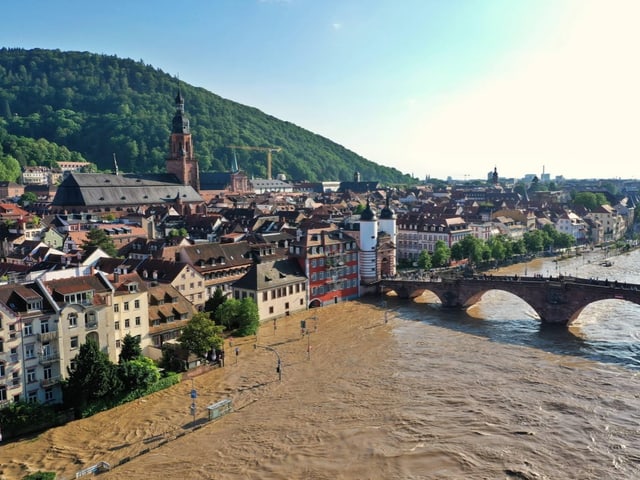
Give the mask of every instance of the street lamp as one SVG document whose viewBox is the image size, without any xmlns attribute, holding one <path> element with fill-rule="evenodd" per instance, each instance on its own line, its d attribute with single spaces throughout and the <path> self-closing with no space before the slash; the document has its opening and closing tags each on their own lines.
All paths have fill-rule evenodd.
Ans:
<svg viewBox="0 0 640 480">
<path fill-rule="evenodd" d="M 275 354 L 277 358 L 277 362 L 276 371 L 277 372 L 279 377 L 279 381 L 283 380 L 282 379 L 282 365 L 280 356 L 278 352 L 273 348 L 269 346 L 260 345 L 256 344 L 254 344 L 254 349 L 259 348 L 263 348 L 267 350 L 271 351 Z"/>
<path fill-rule="evenodd" d="M 193 417 L 193 427 L 195 427 L 196 417 L 196 405 L 197 391 L 195 388 L 194 384 L 194 380 L 192 377 L 191 381 L 192 387 L 190 394 L 192 401 L 190 408 L 191 413 Z"/>
<path fill-rule="evenodd" d="M 304 336 L 306 334 L 308 340 L 307 345 L 307 358 L 309 361 L 310 357 L 310 334 L 312 333 L 307 326 L 307 320 L 314 320 L 314 330 L 316 333 L 318 328 L 317 323 L 317 316 L 313 316 L 308 318 L 301 321 L 301 329 Z"/>
</svg>

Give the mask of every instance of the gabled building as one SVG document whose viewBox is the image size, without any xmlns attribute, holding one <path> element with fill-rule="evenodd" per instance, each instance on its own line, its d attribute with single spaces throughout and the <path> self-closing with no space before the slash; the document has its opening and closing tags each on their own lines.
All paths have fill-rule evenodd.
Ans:
<svg viewBox="0 0 640 480">
<path fill-rule="evenodd" d="M 131 273 L 125 270 L 118 269 L 107 277 L 114 289 L 112 305 L 113 311 L 113 336 L 111 341 L 115 349 L 115 354 L 119 360 L 123 338 L 128 335 L 137 339 L 143 351 L 153 343 L 149 335 L 149 320 L 148 316 L 149 310 L 147 291 L 147 286 L 136 271 Z"/>
<path fill-rule="evenodd" d="M 243 277 L 232 284 L 233 297 L 239 300 L 250 298 L 256 302 L 258 309 L 260 321 L 264 321 L 292 314 L 296 312 L 306 310 L 308 302 L 307 289 L 307 278 L 300 264 L 294 259 L 289 259 L 276 256 L 273 247 L 262 247 L 258 258 Z"/>
<path fill-rule="evenodd" d="M 442 241 L 449 248 L 466 236 L 473 234 L 473 230 L 469 227 L 463 218 L 458 216 L 449 218 L 443 217 L 434 217 L 410 213 L 399 216 L 397 221 L 398 229 L 398 258 L 413 261 L 418 259 L 421 251 L 433 252 L 438 241 Z"/>
<path fill-rule="evenodd" d="M 64 372 L 59 361 L 57 318 L 52 303 L 36 285 L 0 285 L 0 408 L 11 402 L 20 401 L 47 403 L 59 403 L 63 400 L 60 384 Z"/>
<path fill-rule="evenodd" d="M 42 282 L 44 295 L 48 296 L 53 302 L 57 314 L 58 328 L 57 349 L 59 353 L 60 369 L 64 377 L 68 368 L 73 366 L 74 358 L 78 354 L 80 346 L 90 339 L 96 342 L 101 351 L 108 355 L 109 359 L 114 362 L 118 362 L 118 357 L 113 336 L 113 287 L 104 275 L 98 274 L 59 279 Z"/>
<path fill-rule="evenodd" d="M 311 229 L 304 232 L 300 231 L 296 239 L 289 247 L 289 256 L 296 259 L 307 278 L 309 291 L 308 296 L 309 307 L 317 307 L 354 299 L 359 296 L 359 253 L 356 240 L 333 225 L 328 227 L 319 229 Z"/>
<path fill-rule="evenodd" d="M 144 349 L 143 353 L 151 358 L 159 359 L 161 355 L 161 348 L 165 341 L 175 340 L 180 336 L 181 332 L 196 311 L 192 304 L 170 284 L 155 283 L 148 286 L 148 332 L 150 339 L 150 347 Z"/>
<path fill-rule="evenodd" d="M 216 289 L 220 289 L 226 297 L 232 294 L 232 284 L 244 276 L 249 270 L 254 262 L 250 253 L 251 247 L 246 241 L 233 243 L 200 243 L 182 248 L 176 251 L 176 260 L 192 266 L 204 280 L 204 287 L 205 301 L 212 297 Z"/>
<path fill-rule="evenodd" d="M 184 262 L 175 262 L 148 258 L 142 261 L 128 260 L 125 263 L 137 271 L 145 282 L 153 284 L 158 283 L 170 284 L 191 302 L 195 307 L 199 311 L 204 309 L 205 297 L 205 280 L 203 275 L 193 266 Z"/>
</svg>

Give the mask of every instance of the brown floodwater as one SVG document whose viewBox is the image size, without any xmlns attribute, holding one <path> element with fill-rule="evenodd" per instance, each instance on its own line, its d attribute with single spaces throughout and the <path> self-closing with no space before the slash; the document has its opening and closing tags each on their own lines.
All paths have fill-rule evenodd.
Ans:
<svg viewBox="0 0 640 480">
<path fill-rule="evenodd" d="M 13 479 L 38 470 L 57 471 L 60 478 L 71 479 L 81 469 L 105 460 L 114 468 L 103 479 L 375 479 L 640 479 L 640 388 L 637 370 L 622 362 L 592 359 L 588 328 L 581 336 L 564 329 L 544 330 L 523 301 L 491 291 L 485 299 L 467 313 L 443 311 L 428 294 L 412 302 L 389 297 L 383 305 L 376 299 L 335 305 L 279 320 L 275 331 L 271 322 L 262 326 L 257 343 L 275 349 L 282 361 L 282 380 L 277 377 L 275 352 L 262 348 L 253 349 L 254 338 L 235 341 L 240 355 L 227 355 L 227 365 L 194 378 L 193 386 L 198 391 L 195 428 L 189 408 L 191 381 L 101 414 L 0 447 L 1 478 Z M 225 398 L 232 398 L 234 411 L 214 422 L 205 422 L 207 405 Z M 311 334 L 302 337 L 299 320 L 306 319 Z M 593 343 L 607 342 L 599 337 Z"/>
</svg>

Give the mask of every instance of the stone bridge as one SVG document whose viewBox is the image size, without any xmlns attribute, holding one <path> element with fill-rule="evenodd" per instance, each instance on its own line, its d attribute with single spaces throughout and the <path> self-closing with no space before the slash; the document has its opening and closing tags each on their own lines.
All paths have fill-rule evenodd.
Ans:
<svg viewBox="0 0 640 480">
<path fill-rule="evenodd" d="M 400 298 L 415 298 L 427 290 L 435 294 L 446 308 L 466 308 L 479 301 L 485 292 L 492 290 L 499 290 L 511 293 L 522 299 L 532 307 L 543 322 L 569 325 L 588 304 L 601 300 L 610 299 L 626 300 L 640 305 L 640 285 L 604 280 L 606 281 L 568 277 L 535 277 L 476 275 L 472 277 L 453 277 L 449 278 L 435 277 L 424 279 L 401 278 L 383 279 L 377 282 L 379 294 L 394 291 Z"/>
</svg>

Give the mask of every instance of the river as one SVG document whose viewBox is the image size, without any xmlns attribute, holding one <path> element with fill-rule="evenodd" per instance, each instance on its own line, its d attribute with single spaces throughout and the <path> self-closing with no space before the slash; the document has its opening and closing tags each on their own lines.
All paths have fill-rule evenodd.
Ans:
<svg viewBox="0 0 640 480">
<path fill-rule="evenodd" d="M 136 402 L 46 432 L 38 437 L 0 446 L 0 478 L 16 478 L 39 469 L 57 471 L 60 478 L 73 478 L 78 470 L 105 460 L 114 468 L 100 478 L 257 479 L 640 479 L 640 386 L 638 382 L 640 307 L 621 301 L 601 301 L 587 308 L 570 328 L 543 328 L 528 305 L 510 294 L 489 292 L 480 303 L 465 312 L 441 310 L 428 294 L 412 302 L 388 297 L 384 306 L 375 298 L 335 305 L 278 320 L 276 329 L 269 323 L 262 326 L 257 343 L 275 349 L 282 360 L 282 379 L 277 378 L 275 352 L 253 346 L 255 339 L 236 340 L 240 355 L 227 358 L 227 365 Z M 550 260 L 538 260 L 497 272 L 509 274 L 559 273 L 640 283 L 639 252 L 613 258 L 612 267 L 601 267 L 595 256 L 554 263 Z M 205 423 L 206 405 L 224 398 L 233 399 L 234 412 L 214 422 Z M 189 410 L 191 388 L 198 389 L 196 429 Z M 311 334 L 302 337 L 299 321 L 306 318 Z"/>
</svg>

